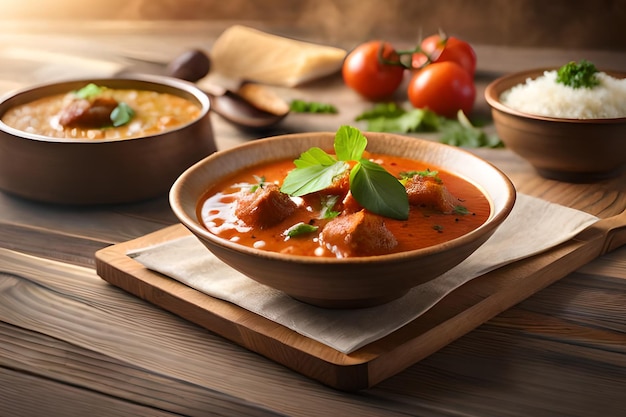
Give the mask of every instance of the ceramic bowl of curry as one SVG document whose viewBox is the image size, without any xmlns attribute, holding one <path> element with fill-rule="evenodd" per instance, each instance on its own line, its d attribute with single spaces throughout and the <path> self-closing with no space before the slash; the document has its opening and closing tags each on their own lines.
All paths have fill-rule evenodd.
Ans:
<svg viewBox="0 0 626 417">
<path fill-rule="evenodd" d="M 488 239 L 509 214 L 515 202 L 516 192 L 510 180 L 491 164 L 463 150 L 431 141 L 384 133 L 366 133 L 367 145 L 359 168 L 367 173 L 350 177 L 354 161 L 330 174 L 332 186 L 323 185 L 324 191 L 289 193 L 285 176 L 295 168 L 294 162 L 313 148 L 332 151 L 337 140 L 335 132 L 291 134 L 262 139 L 214 154 L 193 165 L 178 178 L 170 191 L 170 204 L 176 216 L 217 258 L 256 281 L 282 291 L 303 302 L 325 308 L 360 308 L 378 305 L 397 299 L 414 287 L 433 279 L 460 263 Z M 380 173 L 376 166 L 385 167 L 393 180 L 370 197 L 362 185 Z M 399 210 L 392 209 L 389 214 L 375 207 L 379 203 L 402 195 L 386 192 L 398 188 L 405 191 L 406 201 L 399 197 Z M 424 200 L 419 200 L 422 186 L 433 192 Z"/>
<path fill-rule="evenodd" d="M 134 76 L 130 78 L 69 80 L 34 86 L 10 93 L 0 100 L 0 190 L 27 199 L 49 203 L 79 205 L 130 203 L 166 195 L 175 179 L 187 168 L 216 150 L 209 113 L 210 103 L 206 95 L 191 83 L 160 76 Z"/>
<path fill-rule="evenodd" d="M 587 183 L 605 180 L 619 176 L 626 167 L 626 83 L 624 73 L 605 71 L 612 79 L 610 85 L 617 85 L 616 80 L 620 80 L 621 87 L 611 87 L 614 93 L 609 95 L 609 87 L 595 95 L 583 88 L 574 93 L 584 95 L 584 100 L 572 95 L 560 96 L 562 88 L 554 89 L 560 93 L 553 93 L 549 83 L 545 89 L 546 72 L 553 73 L 558 68 L 539 68 L 506 75 L 491 82 L 485 90 L 485 98 L 490 106 L 496 130 L 505 145 L 530 163 L 539 175 L 549 179 L 577 183 Z M 526 106 L 521 108 L 514 107 L 503 99 L 503 95 L 515 88 L 525 87 L 532 91 L 537 81 L 535 97 L 519 97 Z M 621 113 L 604 113 L 609 109 L 621 106 Z M 561 101 L 568 105 L 560 108 L 556 104 Z M 576 111 L 585 112 L 577 116 Z M 573 107 L 569 113 L 564 110 Z M 587 102 L 591 107 L 585 107 Z"/>
</svg>

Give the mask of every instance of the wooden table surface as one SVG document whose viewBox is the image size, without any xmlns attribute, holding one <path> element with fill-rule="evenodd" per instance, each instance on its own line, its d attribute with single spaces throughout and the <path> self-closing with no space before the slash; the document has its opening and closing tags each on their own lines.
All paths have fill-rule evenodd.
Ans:
<svg viewBox="0 0 626 417">
<path fill-rule="evenodd" d="M 626 246 L 606 254 L 499 315 L 444 348 L 371 389 L 350 393 L 330 389 L 107 284 L 94 271 L 94 252 L 109 245 L 133 239 L 176 223 L 165 197 L 137 204 L 82 208 L 44 205 L 0 193 L 0 416 L 108 416 L 303 415 L 405 416 L 410 415 L 455 416 L 619 416 L 626 411 Z M 14 88 L 69 75 L 110 72 L 131 62 L 123 57 L 130 56 L 164 62 L 190 46 L 207 48 L 223 27 L 198 23 L 186 25 L 173 36 L 169 23 L 122 24 L 118 23 L 35 28 L 5 27 L 0 34 L 0 87 L 4 93 Z M 583 210 L 604 218 L 626 209 L 626 175 L 597 184 L 570 184 L 540 179 L 526 162 L 505 149 L 478 149 L 472 151 L 497 165 L 510 176 L 519 191 Z M 354 116 L 370 105 L 343 87 L 338 75 L 297 89 L 275 89 L 282 96 L 332 102 L 341 109 L 338 115 L 290 115 L 279 128 L 270 132 L 242 132 L 213 114 L 214 130 L 220 150 L 263 136 L 311 130 L 335 130 L 340 124 L 354 124 Z M 626 54 L 600 51 L 509 49 L 476 45 L 479 60 L 477 113 L 489 114 L 482 93 L 487 82 L 497 74 L 518 69 L 559 64 L 567 60 L 585 58 L 605 67 L 626 71 Z"/>
</svg>

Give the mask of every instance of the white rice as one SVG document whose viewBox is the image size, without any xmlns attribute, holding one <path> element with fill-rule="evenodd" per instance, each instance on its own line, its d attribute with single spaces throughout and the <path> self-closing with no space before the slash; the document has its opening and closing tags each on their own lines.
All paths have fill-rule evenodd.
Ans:
<svg viewBox="0 0 626 417">
<path fill-rule="evenodd" d="M 575 89 L 556 82 L 557 70 L 544 72 L 543 76 L 533 79 L 528 78 L 525 83 L 521 83 L 502 93 L 500 99 L 502 103 L 516 110 L 526 113 L 558 118 L 581 119 L 614 118 L 626 117 L 626 79 L 616 79 L 601 71 L 596 74 L 601 83 L 592 89 L 584 88 Z"/>
</svg>

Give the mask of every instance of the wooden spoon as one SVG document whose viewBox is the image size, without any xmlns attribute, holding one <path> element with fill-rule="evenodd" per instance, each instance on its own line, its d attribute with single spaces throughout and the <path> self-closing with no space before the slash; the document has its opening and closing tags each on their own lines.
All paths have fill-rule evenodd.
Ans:
<svg viewBox="0 0 626 417">
<path fill-rule="evenodd" d="M 252 129 L 260 129 L 272 127 L 281 121 L 290 111 L 289 105 L 272 91 L 262 85 L 251 83 L 244 83 L 235 91 L 224 89 L 213 91 L 204 90 L 211 100 L 213 110 L 226 120 L 240 127 Z M 202 50 L 194 49 L 185 52 L 173 59 L 166 67 L 165 75 L 195 83 L 206 76 L 210 71 L 211 66 L 209 57 Z"/>
</svg>

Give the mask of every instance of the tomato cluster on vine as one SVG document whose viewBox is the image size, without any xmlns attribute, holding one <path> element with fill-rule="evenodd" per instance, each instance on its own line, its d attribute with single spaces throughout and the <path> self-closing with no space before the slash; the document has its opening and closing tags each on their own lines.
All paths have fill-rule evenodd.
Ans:
<svg viewBox="0 0 626 417">
<path fill-rule="evenodd" d="M 411 74 L 407 90 L 408 98 L 414 108 L 427 108 L 445 117 L 454 118 L 460 109 L 468 116 L 473 109 L 476 93 L 474 78 L 476 67 L 476 53 L 470 44 L 458 38 L 441 34 L 435 34 L 424 38 L 414 50 L 406 51 L 397 51 L 390 42 L 374 40 L 361 44 L 349 53 L 343 63 L 342 74 L 345 84 L 365 98 L 372 101 L 388 100 L 399 88 L 407 71 Z"/>
</svg>

